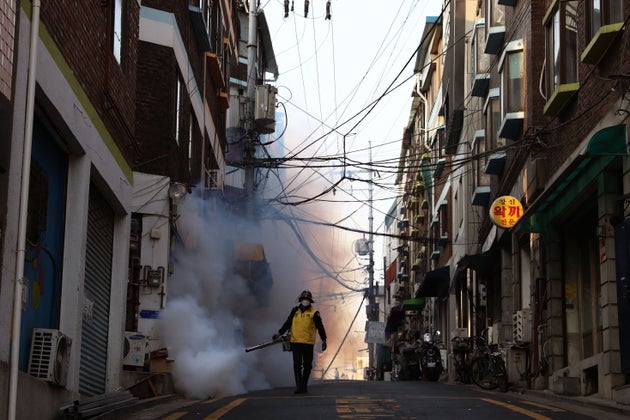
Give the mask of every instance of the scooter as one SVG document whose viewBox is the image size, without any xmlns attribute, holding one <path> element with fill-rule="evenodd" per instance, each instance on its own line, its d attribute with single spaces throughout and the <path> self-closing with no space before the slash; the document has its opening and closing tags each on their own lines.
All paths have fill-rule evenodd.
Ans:
<svg viewBox="0 0 630 420">
<path fill-rule="evenodd" d="M 431 381 L 438 381 L 444 369 L 442 363 L 440 350 L 437 344 L 433 339 L 431 333 L 425 333 L 423 337 L 423 341 L 421 349 L 421 366 L 422 378 Z"/>
</svg>

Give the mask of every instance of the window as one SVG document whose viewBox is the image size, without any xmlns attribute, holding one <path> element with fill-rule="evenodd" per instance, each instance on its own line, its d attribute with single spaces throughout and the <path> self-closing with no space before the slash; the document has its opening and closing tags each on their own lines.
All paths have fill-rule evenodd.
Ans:
<svg viewBox="0 0 630 420">
<path fill-rule="evenodd" d="M 486 32 L 482 22 L 482 24 L 476 24 L 472 42 L 473 64 L 473 73 L 475 75 L 488 73 L 490 66 L 490 56 L 484 53 L 486 37 L 485 36 Z"/>
<path fill-rule="evenodd" d="M 504 6 L 500 5 L 499 0 L 487 0 L 486 5 L 486 17 L 487 27 L 505 26 L 505 17 Z"/>
<path fill-rule="evenodd" d="M 475 27 L 471 47 L 471 65 L 472 85 L 471 96 L 485 97 L 488 90 L 490 78 L 489 72 L 490 66 L 490 55 L 485 54 L 486 39 L 484 21 L 479 21 Z"/>
<path fill-rule="evenodd" d="M 587 39 L 591 39 L 603 26 L 624 21 L 623 4 L 623 0 L 587 0 L 585 9 L 587 16 Z"/>
<path fill-rule="evenodd" d="M 505 17 L 504 6 L 499 4 L 498 0 L 487 0 L 486 5 L 485 26 L 487 35 L 486 44 L 484 50 L 485 54 L 498 54 L 502 48 L 505 35 Z"/>
<path fill-rule="evenodd" d="M 505 139 L 499 138 L 499 131 L 501 123 L 501 117 L 499 95 L 499 89 L 492 89 L 489 94 L 488 100 L 486 104 L 484 112 L 485 114 L 485 132 L 486 150 L 493 151 L 504 146 L 505 146 Z"/>
<path fill-rule="evenodd" d="M 499 132 L 499 137 L 515 140 L 518 139 L 523 128 L 525 100 L 523 85 L 524 65 L 523 43 L 522 39 L 509 42 L 505 48 L 500 59 L 498 69 L 501 82 L 501 111 L 502 123 Z"/>
<path fill-rule="evenodd" d="M 489 178 L 484 172 L 487 159 L 486 147 L 484 139 L 484 131 L 480 130 L 474 139 L 472 147 L 473 149 L 473 171 L 475 179 L 474 187 L 490 185 Z"/>
<path fill-rule="evenodd" d="M 505 139 L 500 137 L 501 119 L 499 89 L 491 89 L 487 100 L 484 107 L 485 129 L 485 135 L 483 140 L 485 143 L 486 158 L 482 162 L 482 168 L 485 175 L 501 175 L 505 158 L 505 151 L 499 150 L 505 146 Z"/>
<path fill-rule="evenodd" d="M 126 0 L 114 0 L 114 6 L 112 12 L 113 13 L 112 20 L 112 35 L 111 44 L 112 52 L 115 58 L 119 64 L 121 64 L 122 57 L 123 17 L 123 2 Z"/>
<path fill-rule="evenodd" d="M 578 0 L 557 2 L 546 23 L 546 50 L 547 54 L 546 61 L 546 97 L 549 99 L 554 92 L 558 89 L 560 85 L 574 83 L 578 81 L 578 61 L 579 63 L 577 44 L 578 40 L 577 27 L 577 10 Z"/>
<path fill-rule="evenodd" d="M 449 228 L 448 221 L 448 204 L 446 200 L 442 200 L 439 205 L 438 213 L 440 228 L 440 238 L 448 238 L 448 232 Z M 441 243 L 442 247 L 446 243 Z"/>
<path fill-rule="evenodd" d="M 502 82 L 503 114 L 522 111 L 524 107 L 523 80 L 523 50 L 507 54 L 505 66 L 502 73 Z"/>
<path fill-rule="evenodd" d="M 588 64 L 598 64 L 603 59 L 610 47 L 614 42 L 617 36 L 623 29 L 625 24 L 624 20 L 623 0 L 586 0 L 585 5 L 586 35 L 587 44 L 580 57 L 582 62 Z"/>
</svg>

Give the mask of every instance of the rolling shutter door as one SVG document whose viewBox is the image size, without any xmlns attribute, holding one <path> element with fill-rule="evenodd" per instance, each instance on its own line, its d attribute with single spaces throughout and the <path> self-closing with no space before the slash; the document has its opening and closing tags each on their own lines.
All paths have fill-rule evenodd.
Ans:
<svg viewBox="0 0 630 420">
<path fill-rule="evenodd" d="M 107 364 L 108 332 L 113 246 L 114 212 L 92 183 L 90 190 L 88 217 L 85 269 L 85 297 L 83 311 L 82 336 L 79 382 L 79 391 L 81 395 L 91 396 L 105 393 Z"/>
</svg>

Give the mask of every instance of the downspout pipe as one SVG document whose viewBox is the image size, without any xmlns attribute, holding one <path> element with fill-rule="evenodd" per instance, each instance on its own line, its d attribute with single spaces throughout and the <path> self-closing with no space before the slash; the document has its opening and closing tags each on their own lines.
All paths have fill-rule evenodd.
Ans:
<svg viewBox="0 0 630 420">
<path fill-rule="evenodd" d="M 30 176 L 35 97 L 37 61 L 37 48 L 39 37 L 39 25 L 41 4 L 40 0 L 32 0 L 29 60 L 28 68 L 26 112 L 25 119 L 21 186 L 18 228 L 18 239 L 15 266 L 12 335 L 10 364 L 9 395 L 7 420 L 15 420 L 16 416 L 19 356 L 20 350 L 21 318 L 22 306 L 23 283 L 26 237 L 26 227 L 28 208 L 28 194 L 30 186 Z"/>
<path fill-rule="evenodd" d="M 415 89 L 416 93 L 424 103 L 424 122 L 423 145 L 428 147 L 428 140 L 429 136 L 428 131 L 429 116 L 428 103 L 426 96 L 422 92 L 420 88 L 421 78 L 421 74 L 417 72 L 416 79 L 416 85 Z"/>
</svg>

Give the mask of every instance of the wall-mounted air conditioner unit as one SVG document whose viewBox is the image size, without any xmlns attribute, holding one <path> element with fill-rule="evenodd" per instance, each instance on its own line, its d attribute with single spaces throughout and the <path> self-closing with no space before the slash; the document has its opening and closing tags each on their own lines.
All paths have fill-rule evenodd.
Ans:
<svg viewBox="0 0 630 420">
<path fill-rule="evenodd" d="M 125 338 L 123 354 L 123 366 L 140 367 L 144 367 L 148 361 L 149 353 L 149 341 L 147 336 L 138 332 L 125 332 Z"/>
<path fill-rule="evenodd" d="M 37 379 L 61 386 L 66 386 L 70 355 L 70 349 L 72 341 L 69 337 L 57 330 L 53 329 L 45 329 L 35 328 L 33 331 L 30 355 L 28 369 L 29 374 Z"/>
<path fill-rule="evenodd" d="M 522 309 L 513 314 L 513 340 L 518 343 L 526 343 L 531 342 L 532 336 L 531 313 L 530 309 Z"/>
</svg>

